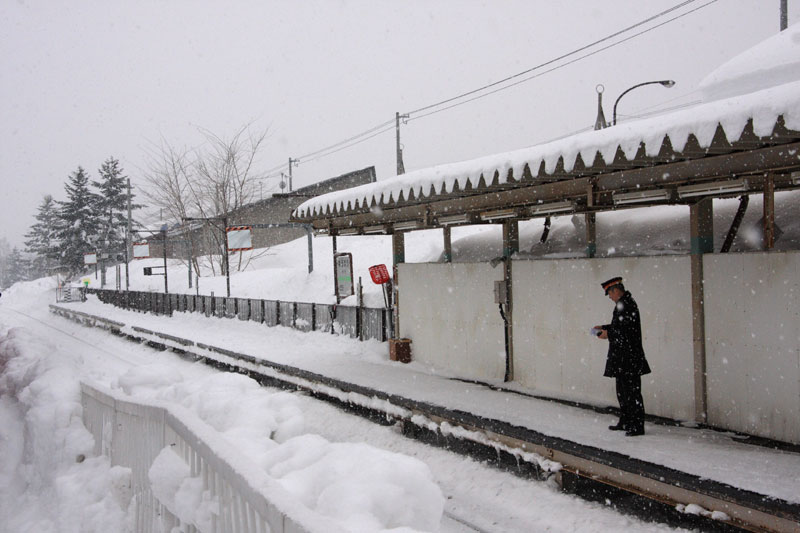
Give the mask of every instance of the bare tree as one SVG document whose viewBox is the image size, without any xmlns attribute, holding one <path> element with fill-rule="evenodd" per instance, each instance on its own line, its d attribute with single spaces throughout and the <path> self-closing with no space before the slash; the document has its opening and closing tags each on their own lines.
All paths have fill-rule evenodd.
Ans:
<svg viewBox="0 0 800 533">
<path fill-rule="evenodd" d="M 144 196 L 149 200 L 151 206 L 167 214 L 161 218 L 181 223 L 186 218 L 190 216 L 190 208 L 193 204 L 192 194 L 190 184 L 194 180 L 192 150 L 186 148 L 182 149 L 177 149 L 162 138 L 159 144 L 152 144 L 147 151 L 147 161 L 146 166 L 143 170 L 143 176 L 148 186 L 143 192 Z M 196 273 L 200 271 L 197 256 L 200 248 L 197 235 L 192 231 L 185 231 L 183 235 L 184 244 L 187 248 L 186 260 L 192 262 Z"/>
<path fill-rule="evenodd" d="M 247 124 L 229 138 L 221 137 L 207 130 L 200 130 L 205 141 L 199 148 L 178 150 L 164 140 L 150 152 L 145 177 L 150 187 L 146 194 L 154 206 L 163 209 L 171 220 L 182 221 L 187 218 L 204 218 L 212 231 L 201 231 L 203 242 L 198 242 L 198 234 L 193 231 L 184 231 L 196 271 L 200 265 L 197 259 L 200 249 L 215 251 L 210 257 L 216 257 L 216 266 L 213 259 L 209 265 L 214 276 L 218 270 L 224 274 L 225 263 L 222 256 L 224 249 L 225 229 L 222 221 L 236 210 L 254 200 L 258 180 L 264 176 L 255 170 L 257 161 L 267 138 L 267 130 L 254 133 Z M 243 265 L 241 254 L 237 266 L 239 270 L 246 268 L 252 256 Z"/>
</svg>

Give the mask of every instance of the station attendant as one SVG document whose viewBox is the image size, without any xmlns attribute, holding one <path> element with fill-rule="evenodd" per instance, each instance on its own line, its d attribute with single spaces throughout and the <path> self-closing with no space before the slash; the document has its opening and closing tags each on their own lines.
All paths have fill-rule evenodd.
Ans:
<svg viewBox="0 0 800 533">
<path fill-rule="evenodd" d="M 608 340 L 609 345 L 604 376 L 616 378 L 616 392 L 620 408 L 620 418 L 618 423 L 608 427 L 614 431 L 625 431 L 626 436 L 644 435 L 644 417 L 645 413 L 641 391 L 641 376 L 651 372 L 643 349 L 640 316 L 637 304 L 629 291 L 625 290 L 622 277 L 615 277 L 601 284 L 605 293 L 615 304 L 611 324 L 595 326 L 598 338 Z"/>
</svg>

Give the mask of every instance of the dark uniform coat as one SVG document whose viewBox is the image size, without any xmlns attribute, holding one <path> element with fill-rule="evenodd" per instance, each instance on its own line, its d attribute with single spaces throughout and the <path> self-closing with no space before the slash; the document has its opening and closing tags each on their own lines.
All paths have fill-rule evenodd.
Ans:
<svg viewBox="0 0 800 533">
<path fill-rule="evenodd" d="M 629 291 L 626 291 L 616 304 L 613 313 L 612 322 L 604 327 L 608 334 L 609 346 L 604 376 L 609 377 L 638 376 L 649 374 L 651 370 L 647 362 L 642 345 L 641 323 L 638 307 Z"/>
</svg>

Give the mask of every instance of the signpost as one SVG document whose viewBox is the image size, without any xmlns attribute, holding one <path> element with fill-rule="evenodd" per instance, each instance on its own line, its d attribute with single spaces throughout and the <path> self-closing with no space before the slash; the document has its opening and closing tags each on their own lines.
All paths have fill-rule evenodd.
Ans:
<svg viewBox="0 0 800 533">
<path fill-rule="evenodd" d="M 149 242 L 140 242 L 138 243 L 133 243 L 133 259 L 142 259 L 150 257 Z"/>
<path fill-rule="evenodd" d="M 369 267 L 369 271 L 372 279 L 375 284 L 381 285 L 387 283 L 390 279 L 387 268 L 385 264 L 380 264 Z"/>
<path fill-rule="evenodd" d="M 228 243 L 228 248 L 229 252 L 253 250 L 252 239 L 252 228 L 249 226 L 235 226 L 226 228 Z"/>
<path fill-rule="evenodd" d="M 152 234 L 161 234 L 163 257 L 163 267 L 153 267 L 145 268 L 145 275 L 164 275 L 164 293 L 168 295 L 167 252 L 167 226 L 166 224 L 157 230 L 153 229 L 140 229 L 136 232 L 146 232 Z M 140 242 L 132 244 L 134 259 L 150 258 L 149 242 Z M 153 273 L 152 268 L 163 268 L 163 273 Z"/>
<path fill-rule="evenodd" d="M 346 252 L 344 253 L 336 253 L 334 257 L 335 271 L 335 290 L 337 305 L 343 299 L 354 294 L 353 278 L 352 257 L 351 253 Z"/>
<path fill-rule="evenodd" d="M 391 291 L 390 293 L 391 279 L 389 275 L 388 270 L 385 264 L 380 264 L 369 267 L 370 276 L 375 284 L 382 285 L 384 300 L 387 308 L 390 308 Z"/>
</svg>

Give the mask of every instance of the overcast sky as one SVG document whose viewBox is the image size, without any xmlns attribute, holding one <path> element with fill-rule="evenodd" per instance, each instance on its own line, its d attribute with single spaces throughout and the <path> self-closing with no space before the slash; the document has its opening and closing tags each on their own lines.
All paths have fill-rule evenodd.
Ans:
<svg viewBox="0 0 800 533">
<path fill-rule="evenodd" d="M 162 138 L 174 146 L 196 146 L 201 140 L 198 127 L 228 138 L 245 124 L 271 131 L 260 165 L 266 170 L 395 118 L 395 112 L 408 112 L 518 73 L 607 36 L 682 2 L 627 0 L 554 2 L 550 0 L 492 1 L 464 0 L 413 1 L 176 1 L 4 1 L 0 4 L 0 175 L 3 206 L 0 210 L 0 235 L 20 246 L 45 193 L 64 200 L 64 182 L 80 164 L 97 180 L 97 168 L 110 156 L 118 158 L 135 186 L 139 184 L 147 148 Z M 401 129 L 407 171 L 537 144 L 594 125 L 597 83 L 605 85 L 605 112 L 609 120 L 615 98 L 629 86 L 644 81 L 669 78 L 678 82 L 671 90 L 652 85 L 630 93 L 619 105 L 619 118 L 698 101 L 697 83 L 716 66 L 779 30 L 779 0 L 721 0 L 592 56 L 479 100 L 425 117 L 418 113 Z M 380 180 L 395 175 L 395 142 L 393 129 L 349 149 L 314 161 L 304 160 L 293 169 L 295 188 L 374 164 Z M 698 0 L 602 45 L 608 45 L 710 2 Z M 789 1 L 789 24 L 800 19 L 800 5 Z M 264 191 L 277 188 L 278 177 L 267 181 Z"/>
</svg>

